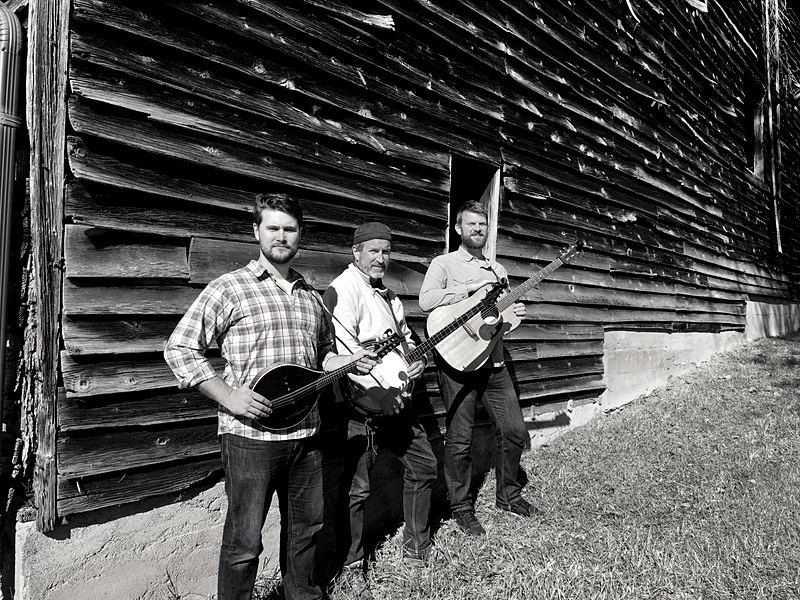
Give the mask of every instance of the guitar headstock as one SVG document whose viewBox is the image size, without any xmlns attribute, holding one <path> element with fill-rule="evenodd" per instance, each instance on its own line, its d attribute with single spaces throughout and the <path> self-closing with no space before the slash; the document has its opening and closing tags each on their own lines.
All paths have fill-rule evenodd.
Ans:
<svg viewBox="0 0 800 600">
<path fill-rule="evenodd" d="M 571 261 L 576 255 L 582 251 L 585 245 L 584 241 L 579 239 L 573 244 L 568 247 L 559 257 L 563 263 L 567 263 Z"/>
</svg>

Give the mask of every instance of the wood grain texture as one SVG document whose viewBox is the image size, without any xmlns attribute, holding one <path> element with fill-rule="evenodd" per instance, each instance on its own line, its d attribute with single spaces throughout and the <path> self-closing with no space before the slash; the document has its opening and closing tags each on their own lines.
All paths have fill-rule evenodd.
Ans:
<svg viewBox="0 0 800 600">
<path fill-rule="evenodd" d="M 65 169 L 66 95 L 70 2 L 66 0 L 32 0 L 29 5 L 26 101 L 30 149 L 30 186 L 32 249 L 36 294 L 36 346 L 38 357 L 38 381 L 34 393 L 37 400 L 35 410 L 37 444 L 34 479 L 34 493 L 37 510 L 37 529 L 50 532 L 57 524 L 56 435 L 55 411 L 58 375 L 58 359 L 61 300 L 63 221 L 63 204 Z"/>
</svg>

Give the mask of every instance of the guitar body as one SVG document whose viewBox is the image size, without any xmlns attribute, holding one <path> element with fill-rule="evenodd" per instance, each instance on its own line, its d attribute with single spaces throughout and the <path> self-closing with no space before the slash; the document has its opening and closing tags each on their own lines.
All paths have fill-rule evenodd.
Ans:
<svg viewBox="0 0 800 600">
<path fill-rule="evenodd" d="M 273 402 L 272 412 L 269 416 L 258 419 L 258 424 L 269 431 L 276 431 L 295 426 L 306 418 L 317 402 L 321 391 L 315 384 L 324 373 L 320 371 L 294 364 L 284 363 L 278 363 L 261 370 L 251 382 L 250 388 Z"/>
<path fill-rule="evenodd" d="M 397 350 L 393 350 L 384 356 L 367 377 L 374 376 L 378 385 L 367 388 L 352 380 L 352 376 L 348 377 L 347 384 L 341 387 L 349 389 L 342 390 L 347 400 L 354 404 L 356 409 L 369 415 L 383 414 L 383 402 L 387 399 L 396 397 L 402 394 L 410 394 L 413 383 L 408 376 L 407 370 L 409 365 L 405 359 Z"/>
<path fill-rule="evenodd" d="M 505 334 L 519 326 L 522 320 L 513 313 L 513 305 L 498 314 L 496 309 L 483 314 L 476 314 L 434 346 L 437 351 L 448 364 L 459 371 L 473 371 L 484 365 L 490 357 L 495 346 Z M 431 312 L 427 320 L 426 329 L 429 338 L 448 327 L 459 318 L 481 303 L 492 288 L 492 284 L 487 284 L 465 299 L 454 304 L 438 307 Z"/>
</svg>

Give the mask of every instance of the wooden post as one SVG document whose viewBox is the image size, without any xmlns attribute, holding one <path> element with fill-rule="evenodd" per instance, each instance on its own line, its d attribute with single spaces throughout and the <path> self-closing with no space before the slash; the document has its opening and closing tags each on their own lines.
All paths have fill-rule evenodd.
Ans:
<svg viewBox="0 0 800 600">
<path fill-rule="evenodd" d="M 69 0 L 31 0 L 29 6 L 26 107 L 30 142 L 30 194 L 33 267 L 36 287 L 35 297 L 37 316 L 36 344 L 39 376 L 35 393 L 35 409 L 37 441 L 34 481 L 34 493 L 38 509 L 37 524 L 40 531 L 51 531 L 57 523 L 56 487 L 57 483 L 56 456 L 56 409 L 63 265 L 63 232 L 65 160 L 66 88 L 67 75 Z"/>
</svg>

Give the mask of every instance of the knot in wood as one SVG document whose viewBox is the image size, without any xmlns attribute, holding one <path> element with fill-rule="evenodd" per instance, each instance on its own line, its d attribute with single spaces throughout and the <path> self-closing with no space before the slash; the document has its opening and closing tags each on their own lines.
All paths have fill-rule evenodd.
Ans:
<svg viewBox="0 0 800 600">
<path fill-rule="evenodd" d="M 262 61 L 258 61 L 253 64 L 253 70 L 258 74 L 263 74 L 266 72 L 266 68 Z"/>
</svg>

